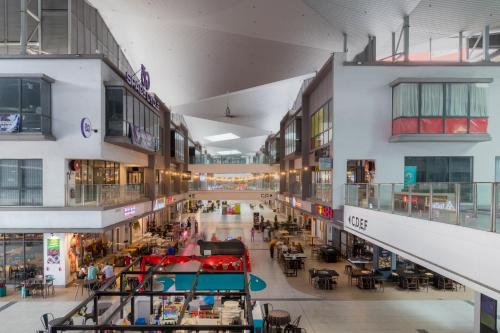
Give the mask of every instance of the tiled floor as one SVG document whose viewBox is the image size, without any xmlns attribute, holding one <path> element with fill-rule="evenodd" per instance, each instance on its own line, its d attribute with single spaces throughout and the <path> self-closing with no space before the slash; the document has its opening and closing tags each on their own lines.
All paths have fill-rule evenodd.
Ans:
<svg viewBox="0 0 500 333">
<path fill-rule="evenodd" d="M 210 239 L 213 232 L 219 239 L 242 236 L 249 248 L 252 262 L 252 273 L 264 279 L 269 284 L 265 290 L 253 293 L 253 298 L 270 303 L 276 308 L 288 310 L 293 318 L 301 315 L 301 325 L 310 333 L 337 332 L 341 333 L 360 332 L 380 333 L 395 332 L 410 332 L 417 333 L 417 330 L 425 330 L 430 333 L 451 333 L 472 332 L 473 318 L 472 292 L 445 292 L 434 290 L 415 292 L 402 291 L 390 285 L 386 286 L 384 292 L 365 291 L 348 285 L 347 277 L 343 273 L 344 263 L 327 264 L 311 258 L 306 259 L 306 269 L 299 272 L 297 277 L 285 277 L 277 261 L 270 258 L 268 244 L 263 242 L 261 234 L 256 232 L 255 242 L 250 242 L 250 231 L 252 224 L 252 212 L 247 204 L 242 204 L 242 215 L 221 216 L 219 212 L 196 215 L 202 229 Z M 39 318 L 42 313 L 51 312 L 56 316 L 60 316 L 76 305 L 74 287 L 57 289 L 56 296 L 45 299 L 20 299 L 18 292 L 12 293 L 0 302 L 0 332 L 32 332 L 41 328 Z M 306 272 L 309 267 L 330 267 L 341 273 L 337 290 L 327 291 L 314 289 L 309 283 Z M 267 208 L 262 212 L 266 219 L 274 221 L 274 213 Z M 193 246 L 187 246 L 184 254 L 196 254 L 199 250 Z M 77 300 L 83 299 L 87 294 L 77 296 Z"/>
</svg>

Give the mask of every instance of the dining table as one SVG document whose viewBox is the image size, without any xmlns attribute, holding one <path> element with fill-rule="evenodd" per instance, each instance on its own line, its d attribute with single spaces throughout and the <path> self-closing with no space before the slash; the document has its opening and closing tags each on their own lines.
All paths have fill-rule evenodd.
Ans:
<svg viewBox="0 0 500 333">
<path fill-rule="evenodd" d="M 275 328 L 275 331 L 281 331 L 281 327 L 283 327 L 287 325 L 291 322 L 291 317 L 289 312 L 285 310 L 273 310 L 269 312 L 268 317 L 267 324 L 268 326 L 266 331 L 270 332 L 269 328 Z"/>
</svg>

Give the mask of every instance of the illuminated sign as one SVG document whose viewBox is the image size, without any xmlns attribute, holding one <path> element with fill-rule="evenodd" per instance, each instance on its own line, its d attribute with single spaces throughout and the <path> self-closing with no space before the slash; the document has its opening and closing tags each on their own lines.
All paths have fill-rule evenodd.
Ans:
<svg viewBox="0 0 500 333">
<path fill-rule="evenodd" d="M 333 210 L 331 207 L 320 205 L 314 205 L 314 213 L 315 213 L 320 216 L 324 217 L 328 219 L 333 219 Z"/>
<path fill-rule="evenodd" d="M 158 210 L 166 207 L 166 197 L 161 197 L 163 198 L 156 199 L 154 202 L 153 206 L 153 210 Z"/>
<path fill-rule="evenodd" d="M 124 216 L 127 217 L 134 216 L 136 212 L 136 207 L 134 206 L 130 206 L 128 207 L 124 207 L 123 210 Z"/>
<path fill-rule="evenodd" d="M 131 74 L 126 72 L 125 76 L 127 84 L 135 90 L 152 106 L 157 110 L 160 110 L 160 104 L 154 95 L 148 92 L 150 85 L 150 77 L 144 65 L 141 65 L 141 80 L 135 79 L 135 74 Z"/>
</svg>

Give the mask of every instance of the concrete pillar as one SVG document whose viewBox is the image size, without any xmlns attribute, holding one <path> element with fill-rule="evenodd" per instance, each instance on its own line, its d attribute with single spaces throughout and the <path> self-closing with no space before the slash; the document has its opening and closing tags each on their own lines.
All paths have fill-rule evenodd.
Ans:
<svg viewBox="0 0 500 333">
<path fill-rule="evenodd" d="M 483 53 L 485 63 L 490 61 L 489 47 L 490 49 L 490 29 L 489 25 L 486 25 L 484 29 L 483 40 Z"/>
<path fill-rule="evenodd" d="M 404 60 L 405 62 L 409 61 L 409 47 L 410 49 L 409 42 L 410 35 L 409 30 L 410 27 L 409 22 L 409 16 L 405 16 L 404 19 L 403 29 L 404 33 Z"/>
<path fill-rule="evenodd" d="M 21 52 L 20 50 L 21 55 L 26 55 L 27 53 L 27 35 L 28 31 L 27 20 L 27 0 L 21 0 L 20 3 L 20 16 L 21 14 L 20 21 L 20 36 Z"/>
</svg>

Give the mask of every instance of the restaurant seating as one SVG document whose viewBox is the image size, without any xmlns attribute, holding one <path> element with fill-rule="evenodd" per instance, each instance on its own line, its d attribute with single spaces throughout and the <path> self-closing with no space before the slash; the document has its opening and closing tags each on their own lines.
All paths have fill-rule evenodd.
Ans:
<svg viewBox="0 0 500 333">
<path fill-rule="evenodd" d="M 411 290 L 418 290 L 419 288 L 419 279 L 416 277 L 407 277 L 406 279 L 405 277 L 406 283 L 406 289 Z"/>
<path fill-rule="evenodd" d="M 438 280 L 438 289 L 449 290 L 456 290 L 454 281 L 451 279 L 441 276 Z"/>
</svg>

